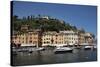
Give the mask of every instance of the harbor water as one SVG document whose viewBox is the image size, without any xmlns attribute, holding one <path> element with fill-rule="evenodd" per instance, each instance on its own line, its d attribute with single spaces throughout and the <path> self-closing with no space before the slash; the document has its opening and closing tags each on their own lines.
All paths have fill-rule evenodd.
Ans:
<svg viewBox="0 0 100 67">
<path fill-rule="evenodd" d="M 84 50 L 86 49 L 73 49 L 73 51 L 72 52 L 68 52 L 64 53 L 55 54 L 53 50 L 54 50 L 54 48 L 50 49 L 52 48 L 41 51 L 33 51 L 32 53 L 26 52 L 18 52 L 17 55 L 12 55 L 12 65 L 16 66 L 29 65 L 35 65 L 48 64 L 63 63 L 70 63 L 79 62 L 83 62 L 96 61 L 97 59 L 97 49 L 93 50 L 93 49 Z"/>
</svg>

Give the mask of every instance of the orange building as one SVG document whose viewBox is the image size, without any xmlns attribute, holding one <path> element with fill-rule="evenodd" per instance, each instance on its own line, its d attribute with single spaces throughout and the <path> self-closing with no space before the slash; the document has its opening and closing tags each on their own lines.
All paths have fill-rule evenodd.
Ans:
<svg viewBox="0 0 100 67">
<path fill-rule="evenodd" d="M 30 32 L 17 34 L 12 35 L 12 41 L 16 44 L 21 44 L 21 46 L 33 46 L 40 45 L 40 33 L 37 31 L 28 31 Z"/>
</svg>

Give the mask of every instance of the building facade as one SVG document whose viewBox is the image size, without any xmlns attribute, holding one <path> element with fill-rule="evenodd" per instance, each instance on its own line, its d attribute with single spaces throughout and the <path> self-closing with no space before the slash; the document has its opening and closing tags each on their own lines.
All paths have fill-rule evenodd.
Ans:
<svg viewBox="0 0 100 67">
<path fill-rule="evenodd" d="M 83 45 L 85 43 L 92 44 L 94 39 L 90 33 L 78 33 L 76 30 L 76 32 L 71 30 L 69 31 L 60 31 L 58 32 L 54 31 L 50 31 L 41 33 L 41 31 L 30 31 L 26 33 L 20 34 L 14 34 L 12 37 L 12 41 L 16 44 L 21 44 L 23 46 L 49 46 L 47 45 L 52 46 L 59 46 L 63 45 L 61 46 L 68 45 Z"/>
<path fill-rule="evenodd" d="M 12 37 L 12 41 L 16 44 L 21 44 L 21 46 L 36 46 L 40 44 L 40 40 L 39 36 L 40 38 L 39 32 L 34 31 L 36 32 L 33 31 L 31 32 L 23 33 L 17 34 L 13 34 Z"/>
<path fill-rule="evenodd" d="M 44 32 L 42 35 L 42 46 L 49 46 L 47 45 L 53 46 L 54 40 L 53 41 L 54 35 L 57 33 L 52 31 L 53 32 L 48 31 L 50 32 Z"/>
<path fill-rule="evenodd" d="M 71 45 L 78 44 L 78 33 L 73 31 L 60 31 L 59 33 L 55 32 L 49 32 L 51 31 L 43 33 L 42 40 L 42 44 L 43 46 L 50 45 L 54 46 L 63 45 L 63 46 L 66 45 Z"/>
<path fill-rule="evenodd" d="M 64 41 L 64 44 L 69 45 L 73 45 L 78 44 L 78 32 L 70 31 L 60 31 L 60 33 L 63 33 L 64 40 L 63 38 Z"/>
<path fill-rule="evenodd" d="M 52 31 L 48 31 L 50 32 L 44 32 L 42 38 L 42 46 L 46 46 L 50 45 L 51 46 L 55 46 L 62 45 L 64 42 L 63 38 L 63 34 Z"/>
<path fill-rule="evenodd" d="M 63 33 L 57 33 L 53 36 L 53 42 L 54 40 L 53 44 L 56 46 L 65 44 L 64 43 L 64 40 Z"/>
<path fill-rule="evenodd" d="M 79 45 L 83 45 L 84 42 L 85 44 L 85 34 L 84 33 L 80 33 L 79 32 L 78 37 L 79 42 L 78 43 Z"/>
<path fill-rule="evenodd" d="M 84 39 L 85 37 L 85 43 L 89 43 L 87 44 L 92 45 L 94 41 L 94 39 L 91 33 L 85 33 Z"/>
</svg>

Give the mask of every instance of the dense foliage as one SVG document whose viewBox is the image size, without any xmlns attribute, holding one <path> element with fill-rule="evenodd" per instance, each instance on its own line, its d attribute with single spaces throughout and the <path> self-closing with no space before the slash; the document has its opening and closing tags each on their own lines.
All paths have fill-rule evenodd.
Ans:
<svg viewBox="0 0 100 67">
<path fill-rule="evenodd" d="M 12 17 L 12 25 L 13 23 L 12 28 L 14 31 L 22 31 L 20 30 L 22 25 L 29 25 L 29 29 L 42 29 L 44 31 L 55 31 L 66 30 L 70 30 L 77 31 L 77 27 L 75 26 L 69 25 L 71 24 L 64 22 L 66 21 L 62 21 L 58 19 L 49 17 L 49 19 L 43 18 L 39 15 L 37 17 L 33 16 L 30 16 L 24 17 L 21 19 L 19 19 L 19 17 L 15 15 L 13 16 Z"/>
</svg>

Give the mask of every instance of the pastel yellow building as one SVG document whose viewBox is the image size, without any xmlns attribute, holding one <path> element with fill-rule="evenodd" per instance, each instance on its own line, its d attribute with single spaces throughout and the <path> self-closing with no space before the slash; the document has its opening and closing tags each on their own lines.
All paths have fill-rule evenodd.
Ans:
<svg viewBox="0 0 100 67">
<path fill-rule="evenodd" d="M 42 46 L 48 46 L 46 45 L 55 46 L 63 44 L 64 39 L 63 41 L 63 35 L 54 31 L 47 31 L 49 32 L 44 32 L 42 38 Z"/>
<path fill-rule="evenodd" d="M 81 36 L 79 41 L 79 37 L 78 32 L 70 31 L 59 31 L 59 33 L 50 31 L 48 32 L 43 33 L 42 40 L 42 45 L 44 46 L 49 45 L 54 46 L 63 45 L 61 46 L 68 45 L 77 45 L 80 43 L 78 42 L 83 43 L 85 42 L 84 37 L 85 36 Z"/>
<path fill-rule="evenodd" d="M 78 32 L 75 32 L 71 30 L 72 31 L 60 31 L 60 33 L 63 33 L 64 40 L 63 38 L 64 41 L 64 44 L 69 45 L 79 44 L 78 43 Z"/>
<path fill-rule="evenodd" d="M 42 46 L 46 46 L 49 45 L 53 46 L 54 40 L 55 39 L 53 39 L 55 34 L 57 33 L 55 32 L 51 31 L 53 32 L 50 31 L 48 32 L 44 32 L 42 35 Z"/>
<path fill-rule="evenodd" d="M 61 46 L 68 45 L 73 45 L 78 43 L 78 33 L 73 31 L 60 31 L 59 33 L 50 31 L 48 32 L 43 33 L 42 40 L 42 45 L 44 46 L 49 45 L 54 46 L 63 45 Z"/>
</svg>

